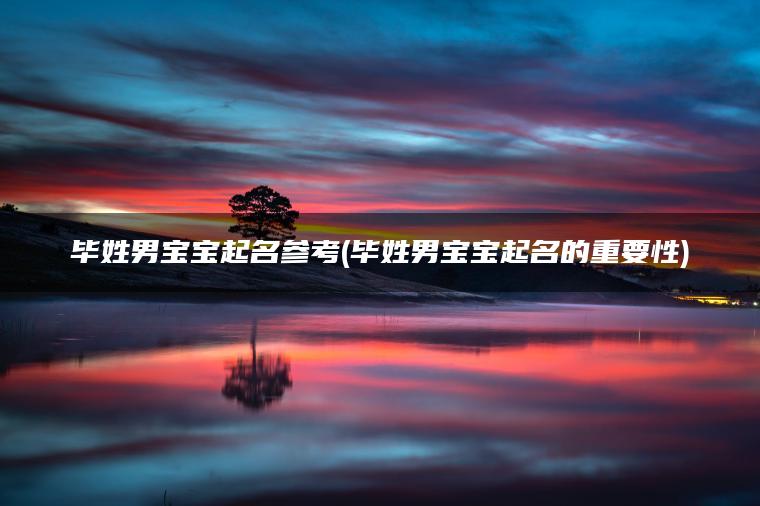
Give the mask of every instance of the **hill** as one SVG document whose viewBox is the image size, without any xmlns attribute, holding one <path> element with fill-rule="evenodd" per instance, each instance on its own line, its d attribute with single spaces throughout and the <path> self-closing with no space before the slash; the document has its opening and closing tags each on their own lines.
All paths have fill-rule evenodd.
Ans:
<svg viewBox="0 0 760 506">
<path fill-rule="evenodd" d="M 81 264 L 69 258 L 73 240 L 146 239 L 162 237 L 143 233 L 18 212 L 0 212 L 0 281 L 4 291 L 72 291 L 97 292 L 150 291 L 194 292 L 235 291 L 253 293 L 274 297 L 279 295 L 316 294 L 332 296 L 361 296 L 435 300 L 487 300 L 486 298 L 419 283 L 388 278 L 359 269 L 346 269 L 332 265 L 315 264 L 299 265 L 257 265 L 139 264 L 107 264 L 93 263 Z"/>
<path fill-rule="evenodd" d="M 496 297 L 581 302 L 670 302 L 649 289 L 590 268 L 576 265 L 464 264 L 392 264 L 370 263 L 358 268 L 345 269 L 340 266 L 320 264 L 293 265 L 159 264 L 121 264 L 79 263 L 69 257 L 73 239 L 86 240 L 169 238 L 144 233 L 25 213 L 0 212 L 0 280 L 5 291 L 152 292 L 242 292 L 272 297 L 302 295 L 338 296 L 428 300 L 462 300 L 485 301 Z"/>
</svg>

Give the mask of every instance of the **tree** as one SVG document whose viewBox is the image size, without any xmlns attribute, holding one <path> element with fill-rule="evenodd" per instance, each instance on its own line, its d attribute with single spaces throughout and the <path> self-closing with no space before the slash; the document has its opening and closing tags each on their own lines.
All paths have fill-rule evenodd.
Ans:
<svg viewBox="0 0 760 506">
<path fill-rule="evenodd" d="M 284 240 L 294 238 L 295 222 L 299 216 L 299 212 L 293 210 L 289 199 L 271 188 L 263 185 L 254 188 L 244 194 L 237 194 L 230 198 L 229 203 L 232 213 L 238 224 L 230 227 L 229 231 L 233 233 L 239 233 L 245 238 L 251 238 L 271 240 Z"/>
<path fill-rule="evenodd" d="M 13 204 L 9 203 L 3 203 L 0 207 L 0 211 L 13 212 L 17 212 L 18 208 Z"/>
</svg>

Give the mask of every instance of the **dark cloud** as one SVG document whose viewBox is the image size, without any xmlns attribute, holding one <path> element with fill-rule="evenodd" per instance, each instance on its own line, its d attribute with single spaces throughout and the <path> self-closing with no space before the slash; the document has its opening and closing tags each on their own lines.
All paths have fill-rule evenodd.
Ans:
<svg viewBox="0 0 760 506">
<path fill-rule="evenodd" d="M 366 54 L 286 53 L 252 46 L 241 42 L 210 40 L 200 46 L 193 44 L 174 44 L 143 37 L 100 35 L 100 39 L 117 47 L 157 59 L 170 71 L 183 78 L 202 79 L 226 79 L 273 88 L 277 90 L 402 103 L 410 103 L 444 100 L 454 103 L 478 103 L 483 98 L 480 94 L 508 81 L 512 73 L 527 71 L 551 71 L 553 63 L 572 55 L 572 49 L 554 41 L 534 48 L 521 49 L 504 47 L 497 48 L 456 46 L 411 48 L 398 54 L 370 53 Z"/>
<path fill-rule="evenodd" d="M 240 43 L 210 38 L 204 45 L 171 43 L 142 37 L 101 36 L 107 43 L 155 59 L 176 78 L 209 82 L 228 82 L 271 89 L 286 94 L 302 94 L 359 100 L 364 103 L 327 102 L 314 106 L 324 111 L 350 117 L 471 130 L 499 130 L 529 138 L 536 136 L 515 118 L 535 124 L 573 125 L 586 128 L 626 128 L 636 131 L 641 139 L 669 139 L 689 144 L 721 141 L 730 147 L 753 145 L 752 139 L 758 134 L 758 126 L 739 123 L 728 118 L 709 117 L 694 111 L 697 103 L 733 104 L 759 113 L 760 85 L 748 71 L 728 63 L 725 51 L 709 47 L 668 45 L 647 50 L 644 54 L 595 62 L 555 37 L 544 37 L 538 46 L 520 48 L 471 45 L 435 47 L 411 47 L 400 53 L 343 54 L 285 53 Z M 711 145 L 705 149 L 722 149 Z"/>
<path fill-rule="evenodd" d="M 104 122 L 119 126 L 138 130 L 166 137 L 191 141 L 233 143 L 269 144 L 269 141 L 243 135 L 228 129 L 217 129 L 190 125 L 182 122 L 161 118 L 155 116 L 90 104 L 85 104 L 72 101 L 59 97 L 41 97 L 31 98 L 12 93 L 0 91 L 0 104 L 37 109 Z"/>
</svg>

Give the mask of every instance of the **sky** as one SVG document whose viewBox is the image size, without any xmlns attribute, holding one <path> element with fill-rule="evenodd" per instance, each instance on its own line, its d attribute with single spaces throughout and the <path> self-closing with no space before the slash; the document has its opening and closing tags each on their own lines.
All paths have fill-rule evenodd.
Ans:
<svg viewBox="0 0 760 506">
<path fill-rule="evenodd" d="M 0 6 L 0 199 L 30 211 L 226 212 L 228 197 L 264 183 L 289 196 L 295 208 L 307 212 L 449 211 L 670 212 L 759 212 L 760 202 L 760 4 L 750 1 L 698 2 L 493 2 L 261 2 L 223 1 L 37 2 L 5 0 Z"/>
</svg>

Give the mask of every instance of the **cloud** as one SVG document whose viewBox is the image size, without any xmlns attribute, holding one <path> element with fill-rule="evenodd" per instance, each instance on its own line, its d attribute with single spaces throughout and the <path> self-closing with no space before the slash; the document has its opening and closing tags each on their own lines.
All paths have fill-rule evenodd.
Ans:
<svg viewBox="0 0 760 506">
<path fill-rule="evenodd" d="M 173 43 L 142 37 L 108 35 L 100 38 L 116 47 L 154 59 L 174 78 L 206 83 L 222 90 L 231 85 L 265 88 L 285 95 L 324 97 L 322 102 L 305 101 L 304 105 L 325 113 L 363 119 L 465 130 L 500 131 L 546 143 L 537 127 L 551 126 L 593 129 L 629 129 L 638 142 L 656 147 L 675 146 L 691 150 L 698 144 L 707 151 L 757 152 L 752 139 L 759 131 L 751 124 L 703 114 L 702 100 L 741 104 L 748 116 L 760 111 L 760 102 L 749 99 L 760 95 L 760 85 L 750 72 L 725 63 L 726 50 L 695 43 L 689 46 L 665 44 L 660 49 L 597 60 L 553 39 L 526 47 L 515 47 L 472 45 L 416 46 L 397 53 L 310 53 L 286 52 L 210 37 L 201 44 Z"/>
<path fill-rule="evenodd" d="M 760 124 L 760 81 L 747 56 L 747 26 L 728 34 L 704 8 L 688 9 L 694 21 L 687 33 L 680 30 L 681 9 L 673 6 L 642 31 L 632 8 L 593 13 L 583 6 L 570 10 L 551 5 L 519 8 L 501 5 L 431 7 L 424 3 L 395 7 L 376 3 L 349 10 L 310 5 L 270 11 L 262 5 L 243 25 L 227 18 L 223 37 L 218 22 L 207 22 L 190 9 L 187 16 L 196 23 L 178 23 L 168 32 L 146 23 L 123 23 L 107 33 L 72 23 L 83 57 L 48 67 L 50 44 L 20 44 L 39 59 L 15 56 L 0 91 L 0 103 L 20 113 L 0 126 L 0 176 L 6 183 L 1 195 L 5 200 L 39 202 L 65 191 L 75 200 L 118 203 L 134 209 L 224 210 L 228 191 L 258 183 L 272 184 L 306 210 L 440 210 L 757 211 L 760 207 L 757 184 Z M 213 125 L 179 120 L 189 108 Z M 109 89 L 116 90 L 105 105 L 91 97 L 107 95 Z M 21 60 L 29 70 L 17 71 Z"/>
<path fill-rule="evenodd" d="M 269 141 L 246 136 L 228 129 L 215 129 L 190 125 L 182 122 L 160 118 L 151 115 L 136 113 L 130 111 L 76 102 L 59 97 L 44 97 L 30 98 L 0 90 L 0 104 L 43 110 L 87 119 L 100 121 L 123 127 L 151 133 L 166 137 L 191 141 L 233 143 L 268 144 Z"/>
</svg>

